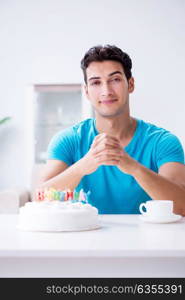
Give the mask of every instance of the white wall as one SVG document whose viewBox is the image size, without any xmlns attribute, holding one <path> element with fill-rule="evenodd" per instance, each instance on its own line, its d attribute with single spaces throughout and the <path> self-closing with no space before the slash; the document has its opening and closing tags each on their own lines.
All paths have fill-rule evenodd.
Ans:
<svg viewBox="0 0 185 300">
<path fill-rule="evenodd" d="M 82 81 L 82 73 L 80 67 L 80 61 L 85 51 L 93 45 L 110 43 L 118 46 L 130 54 L 133 61 L 133 73 L 136 83 L 135 93 L 131 97 L 131 106 L 133 115 L 151 122 L 170 130 L 178 136 L 185 146 L 184 116 L 185 112 L 185 91 L 184 87 L 185 73 L 185 36 L 184 32 L 185 24 L 185 1 L 181 0 L 90 0 L 31 0 L 0 0 L 0 118 L 10 114 L 13 118 L 10 123 L 0 127 L 0 167 L 1 173 L 0 188 L 4 188 L 29 185 L 24 128 L 25 120 L 25 106 L 26 102 L 25 89 L 27 85 L 34 83 L 77 83 Z"/>
</svg>

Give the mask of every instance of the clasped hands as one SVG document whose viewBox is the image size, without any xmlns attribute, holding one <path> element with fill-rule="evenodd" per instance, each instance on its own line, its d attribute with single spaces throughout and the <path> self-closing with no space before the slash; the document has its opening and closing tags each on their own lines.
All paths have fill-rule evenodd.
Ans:
<svg viewBox="0 0 185 300">
<path fill-rule="evenodd" d="M 105 133 L 103 133 L 96 136 L 92 144 L 90 149 L 86 155 L 82 158 L 83 167 L 85 174 L 83 175 L 87 175 L 93 173 L 99 166 L 104 165 L 111 165 L 116 166 L 123 172 L 128 174 L 132 174 L 132 171 L 135 169 L 137 162 L 126 153 L 120 143 L 118 139 Z"/>
</svg>

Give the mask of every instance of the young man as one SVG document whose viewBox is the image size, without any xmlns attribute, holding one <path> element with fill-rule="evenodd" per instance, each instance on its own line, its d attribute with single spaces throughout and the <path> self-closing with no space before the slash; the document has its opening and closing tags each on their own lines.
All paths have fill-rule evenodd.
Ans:
<svg viewBox="0 0 185 300">
<path fill-rule="evenodd" d="M 63 190 L 67 188 L 79 190 L 83 188 L 85 192 L 91 191 L 90 202 L 99 209 L 99 213 L 112 214 L 132 214 L 139 213 L 139 203 L 152 199 L 174 200 L 174 213 L 185 215 L 185 171 L 183 150 L 178 138 L 166 130 L 132 117 L 129 108 L 129 96 L 134 90 L 134 79 L 131 72 L 132 62 L 129 56 L 116 46 L 107 45 L 94 47 L 88 50 L 81 62 L 81 66 L 84 74 L 86 95 L 95 110 L 95 119 L 88 119 L 56 134 L 51 141 L 48 148 L 48 160 L 41 181 L 41 188 L 52 187 Z"/>
</svg>

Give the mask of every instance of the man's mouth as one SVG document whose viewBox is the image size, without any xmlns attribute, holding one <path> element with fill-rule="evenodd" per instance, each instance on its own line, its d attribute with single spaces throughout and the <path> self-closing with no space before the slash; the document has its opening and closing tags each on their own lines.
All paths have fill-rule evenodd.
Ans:
<svg viewBox="0 0 185 300">
<path fill-rule="evenodd" d="M 117 99 L 112 99 L 108 100 L 109 99 L 100 101 L 100 103 L 109 105 L 110 104 L 111 104 L 117 101 Z"/>
</svg>

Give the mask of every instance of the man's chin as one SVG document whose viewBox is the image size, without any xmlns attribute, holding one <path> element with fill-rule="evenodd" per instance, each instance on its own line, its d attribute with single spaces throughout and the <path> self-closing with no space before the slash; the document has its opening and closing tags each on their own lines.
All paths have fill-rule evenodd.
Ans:
<svg viewBox="0 0 185 300">
<path fill-rule="evenodd" d="M 122 114 L 124 112 L 119 112 L 121 111 L 112 113 L 104 112 L 96 112 L 96 114 L 102 116 L 100 117 L 109 118 L 113 118 L 118 116 Z"/>
</svg>

